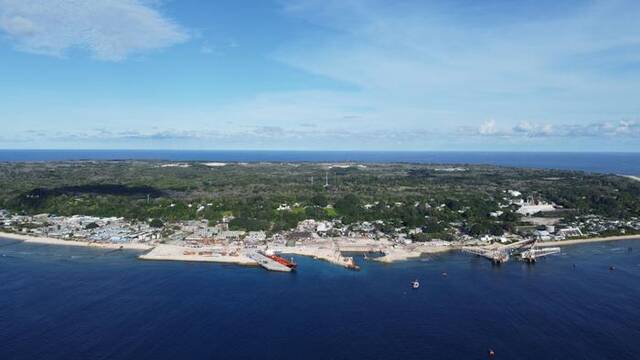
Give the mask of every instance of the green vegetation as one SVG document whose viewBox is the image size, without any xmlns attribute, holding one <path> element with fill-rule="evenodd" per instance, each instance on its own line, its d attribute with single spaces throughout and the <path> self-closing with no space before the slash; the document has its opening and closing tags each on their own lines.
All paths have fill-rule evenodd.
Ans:
<svg viewBox="0 0 640 360">
<path fill-rule="evenodd" d="M 312 163 L 278 164 L 254 163 L 211 167 L 191 162 L 189 167 L 163 167 L 161 161 L 80 161 L 74 162 L 22 163 L 0 163 L 0 207 L 31 214 L 48 213 L 63 215 L 85 214 L 104 217 L 121 216 L 163 226 L 165 222 L 192 219 L 205 219 L 214 224 L 226 216 L 235 217 L 229 224 L 230 229 L 279 231 L 293 228 L 302 219 L 329 220 L 339 218 L 345 224 L 366 221 L 374 223 L 378 230 L 386 232 L 398 227 L 421 228 L 423 233 L 412 236 L 418 241 L 432 237 L 447 238 L 456 227 L 471 235 L 500 234 L 517 226 L 521 220 L 514 205 L 507 206 L 508 189 L 521 191 L 525 197 L 533 196 L 554 202 L 568 210 L 562 216 L 596 214 L 611 218 L 622 218 L 640 215 L 640 182 L 613 175 L 588 174 L 580 172 L 507 168 L 490 166 L 464 166 L 465 171 L 452 171 L 443 165 L 391 164 L 375 164 L 328 169 L 330 187 L 322 186 L 327 167 Z M 490 212 L 502 211 L 501 215 L 491 217 Z M 284 204 L 287 210 L 277 210 Z"/>
<path fill-rule="evenodd" d="M 156 228 L 161 228 L 165 225 L 164 224 L 160 219 L 153 219 L 149 222 L 149 226 Z"/>
</svg>

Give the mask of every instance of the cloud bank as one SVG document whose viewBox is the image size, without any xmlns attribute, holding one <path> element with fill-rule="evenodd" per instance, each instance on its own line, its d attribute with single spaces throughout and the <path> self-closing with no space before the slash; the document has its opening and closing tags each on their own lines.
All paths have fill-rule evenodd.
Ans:
<svg viewBox="0 0 640 360">
<path fill-rule="evenodd" d="M 107 61 L 120 61 L 133 54 L 164 48 L 187 41 L 190 36 L 186 30 L 171 20 L 163 16 L 155 9 L 145 2 L 137 0 L 0 0 L 0 29 L 15 43 L 17 48 L 23 51 L 54 56 L 64 56 L 70 49 L 80 49 L 88 51 L 94 58 Z"/>
<path fill-rule="evenodd" d="M 534 123 L 525 121 L 511 127 L 505 126 L 500 126 L 495 120 L 488 120 L 480 125 L 478 128 L 462 127 L 458 129 L 460 134 L 468 136 L 501 137 L 530 137 L 534 138 L 553 137 L 560 137 L 569 139 L 574 138 L 605 138 L 609 137 L 632 138 L 640 138 L 640 121 L 612 121 L 596 122 L 584 124 L 548 124 Z"/>
<path fill-rule="evenodd" d="M 275 55 L 276 59 L 296 68 L 354 86 L 362 101 L 368 102 L 376 114 L 382 114 L 387 123 L 402 126 L 419 123 L 441 128 L 469 127 L 479 129 L 483 135 L 496 135 L 502 132 L 494 123 L 481 124 L 482 119 L 493 118 L 495 122 L 510 123 L 510 135 L 547 136 L 565 123 L 591 123 L 637 117 L 640 111 L 635 94 L 640 77 L 640 24 L 636 19 L 640 6 L 638 1 L 574 1 L 570 3 L 545 1 L 493 2 L 405 1 L 401 2 L 318 0 L 293 0 L 285 2 L 284 13 L 315 25 L 321 30 L 304 34 L 281 48 Z M 547 121 L 549 125 L 535 125 Z"/>
</svg>

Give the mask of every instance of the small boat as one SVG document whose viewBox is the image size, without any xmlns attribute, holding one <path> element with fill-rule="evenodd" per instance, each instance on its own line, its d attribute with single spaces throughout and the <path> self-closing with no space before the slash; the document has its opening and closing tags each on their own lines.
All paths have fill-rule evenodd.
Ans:
<svg viewBox="0 0 640 360">
<path fill-rule="evenodd" d="M 411 282 L 411 287 L 414 289 L 418 289 L 420 285 L 418 280 L 417 279 Z"/>
</svg>

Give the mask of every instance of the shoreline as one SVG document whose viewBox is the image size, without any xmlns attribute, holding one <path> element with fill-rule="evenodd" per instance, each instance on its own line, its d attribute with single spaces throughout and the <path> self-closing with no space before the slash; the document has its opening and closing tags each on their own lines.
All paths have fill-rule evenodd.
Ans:
<svg viewBox="0 0 640 360">
<path fill-rule="evenodd" d="M 23 234 L 0 232 L 0 238 L 22 241 L 23 243 L 68 246 L 76 246 L 107 249 L 120 249 L 146 251 L 152 250 L 137 257 L 142 260 L 179 261 L 206 262 L 232 264 L 247 266 L 257 266 L 256 262 L 243 255 L 233 256 L 226 255 L 222 256 L 210 256 L 184 255 L 183 251 L 188 249 L 179 246 L 160 244 L 154 246 L 138 243 L 98 243 L 85 241 L 67 240 Z M 424 245 L 409 249 L 389 248 L 384 255 L 373 260 L 387 264 L 419 258 L 425 255 L 444 253 L 458 249 L 458 246 L 431 246 Z M 278 253 L 305 256 L 326 261 L 333 264 L 344 266 L 346 258 L 342 255 L 342 251 L 333 246 L 317 248 L 306 246 L 296 248 L 276 247 Z M 628 240 L 640 240 L 640 234 L 634 235 L 625 235 L 539 242 L 537 246 L 544 247 L 567 246 L 592 243 Z"/>
<path fill-rule="evenodd" d="M 99 248 L 110 249 L 144 250 L 148 250 L 153 248 L 153 246 L 139 243 L 124 243 L 120 244 L 112 243 L 98 243 L 86 241 L 66 240 L 59 239 L 41 236 L 27 235 L 23 234 L 9 233 L 0 231 L 0 238 L 3 238 L 15 240 L 19 240 L 25 243 L 53 245 L 68 246 L 75 246 Z"/>
<path fill-rule="evenodd" d="M 458 249 L 458 246 L 444 246 L 422 245 L 412 250 L 406 249 L 391 249 L 382 256 L 374 259 L 374 261 L 380 262 L 386 264 L 391 264 L 400 261 L 404 261 L 421 258 L 426 255 L 440 254 L 450 252 Z"/>
<path fill-rule="evenodd" d="M 536 244 L 541 247 L 564 246 L 568 246 L 572 245 L 589 243 L 606 242 L 612 241 L 631 240 L 640 240 L 640 233 L 635 235 L 623 235 L 604 237 L 599 237 L 567 240 L 551 241 L 540 242 Z"/>
</svg>

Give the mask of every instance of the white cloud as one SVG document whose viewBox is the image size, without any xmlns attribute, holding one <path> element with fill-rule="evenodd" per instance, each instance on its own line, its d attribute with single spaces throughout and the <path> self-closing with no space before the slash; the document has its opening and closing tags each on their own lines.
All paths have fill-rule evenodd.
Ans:
<svg viewBox="0 0 640 360">
<path fill-rule="evenodd" d="M 512 128 L 513 133 L 520 135 L 524 135 L 532 137 L 554 136 L 554 127 L 550 124 L 537 124 L 526 121 L 520 123 Z"/>
<path fill-rule="evenodd" d="M 233 49 L 239 47 L 239 45 L 236 41 L 232 39 L 228 39 L 219 43 L 215 45 L 211 45 L 207 43 L 203 44 L 200 49 L 201 53 L 209 55 L 210 54 L 217 54 L 225 52 L 227 50 Z"/>
<path fill-rule="evenodd" d="M 561 126 L 560 135 L 564 136 L 583 137 L 617 137 L 621 138 L 626 137 L 633 138 L 640 137 L 640 121 L 633 121 L 624 120 L 620 121 L 613 121 L 597 122 L 585 124 L 574 124 Z"/>
<path fill-rule="evenodd" d="M 563 6 L 546 3 L 529 9 L 528 5 L 516 3 L 504 7 L 493 2 L 464 3 L 440 1 L 404 1 L 399 4 L 379 1 L 285 0 L 284 13 L 316 25 L 322 30 L 301 34 L 297 40 L 286 44 L 273 55 L 277 60 L 311 73 L 352 85 L 360 95 L 388 113 L 402 113 L 408 106 L 428 115 L 418 121 L 440 127 L 456 128 L 461 126 L 478 129 L 481 125 L 477 119 L 495 118 L 511 119 L 508 128 L 518 127 L 520 115 L 530 119 L 549 119 L 549 126 L 524 131 L 529 137 L 550 136 L 554 125 L 563 122 L 596 122 L 613 117 L 622 118 L 636 115 L 639 108 L 634 93 L 640 78 L 637 62 L 639 55 L 640 23 L 634 17 L 640 6 L 637 1 L 592 1 Z M 490 124 L 482 124 L 485 132 L 491 132 Z M 387 118 L 390 123 L 397 124 L 398 118 Z"/>
<path fill-rule="evenodd" d="M 518 124 L 510 128 L 509 127 L 501 126 L 494 120 L 485 121 L 479 128 L 474 128 L 465 126 L 458 128 L 458 133 L 467 136 L 489 136 L 505 138 L 521 138 L 525 137 L 534 138 L 563 138 L 569 140 L 577 138 L 627 138 L 631 139 L 640 137 L 640 121 L 628 121 L 630 120 L 594 122 L 583 124 L 569 123 L 551 124 L 537 123 L 526 121 Z"/>
<path fill-rule="evenodd" d="M 478 132 L 481 135 L 494 135 L 498 133 L 497 125 L 495 120 L 489 120 L 480 125 Z"/>
<path fill-rule="evenodd" d="M 0 0 L 0 28 L 9 38 L 15 42 L 18 49 L 33 53 L 55 56 L 63 56 L 70 49 L 83 49 L 88 51 L 97 59 L 111 61 L 120 61 L 132 54 L 167 47 L 187 41 L 190 36 L 186 30 L 161 14 L 149 5 L 137 0 Z"/>
</svg>

